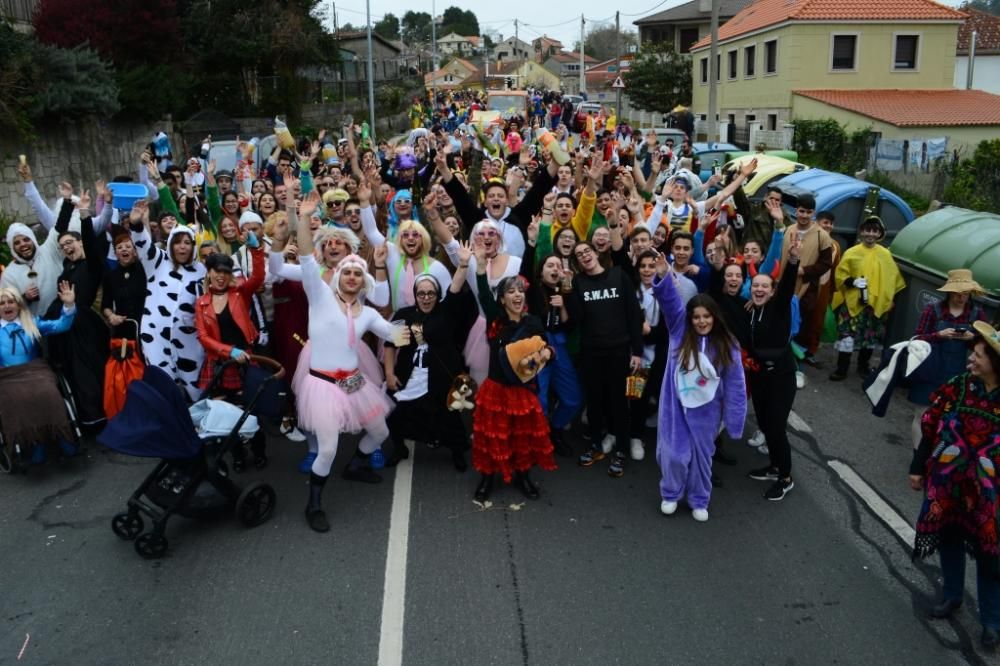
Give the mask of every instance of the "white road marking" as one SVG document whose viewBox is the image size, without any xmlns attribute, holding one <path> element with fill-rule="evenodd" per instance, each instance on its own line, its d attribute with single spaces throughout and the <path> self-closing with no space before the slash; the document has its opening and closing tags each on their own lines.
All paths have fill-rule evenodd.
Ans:
<svg viewBox="0 0 1000 666">
<path fill-rule="evenodd" d="M 798 414 L 791 410 L 788 419 L 788 424 L 794 429 L 799 432 L 808 433 L 812 433 L 812 429 Z"/>
<path fill-rule="evenodd" d="M 859 476 L 849 465 L 837 460 L 831 460 L 827 463 L 840 477 L 869 507 L 886 525 L 896 533 L 905 546 L 912 546 L 915 538 L 915 531 L 912 526 L 875 492 L 870 485 Z"/>
<path fill-rule="evenodd" d="M 378 666 L 398 666 L 402 665 L 405 604 L 406 578 L 413 467 L 417 446 L 411 446 L 409 458 L 399 462 L 396 467 L 386 560 L 379 646 Z"/>
</svg>

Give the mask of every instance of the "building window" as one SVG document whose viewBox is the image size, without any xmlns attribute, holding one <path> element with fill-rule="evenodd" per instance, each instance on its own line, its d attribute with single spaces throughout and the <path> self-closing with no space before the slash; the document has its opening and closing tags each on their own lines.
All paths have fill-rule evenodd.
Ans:
<svg viewBox="0 0 1000 666">
<path fill-rule="evenodd" d="M 689 53 L 691 47 L 699 38 L 699 32 L 698 28 L 683 28 L 680 30 L 679 47 L 679 53 L 684 54 Z"/>
<path fill-rule="evenodd" d="M 777 114 L 767 114 L 767 129 L 773 131 L 777 130 Z"/>
<path fill-rule="evenodd" d="M 917 69 L 919 42 L 919 35 L 913 34 L 896 34 L 894 42 L 893 65 L 893 69 L 897 71 L 916 71 Z"/>
<path fill-rule="evenodd" d="M 753 78 L 755 75 L 756 45 L 751 45 L 744 48 L 745 78 Z"/>
<path fill-rule="evenodd" d="M 732 50 L 727 53 L 727 76 L 729 80 L 735 80 L 738 76 L 738 50 Z"/>
<path fill-rule="evenodd" d="M 856 63 L 858 39 L 857 34 L 833 34 L 831 37 L 831 64 L 830 69 L 833 71 L 856 71 Z"/>
<path fill-rule="evenodd" d="M 706 57 L 700 59 L 700 82 L 703 84 L 707 84 L 709 79 L 708 66 L 708 58 Z"/>
<path fill-rule="evenodd" d="M 765 74 L 775 74 L 777 71 L 777 51 L 778 45 L 777 40 L 771 40 L 764 43 L 764 60 Z"/>
</svg>

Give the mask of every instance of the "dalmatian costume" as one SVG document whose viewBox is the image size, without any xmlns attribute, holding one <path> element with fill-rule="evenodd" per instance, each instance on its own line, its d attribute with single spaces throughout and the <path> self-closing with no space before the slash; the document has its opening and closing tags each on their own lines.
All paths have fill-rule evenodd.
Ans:
<svg viewBox="0 0 1000 666">
<path fill-rule="evenodd" d="M 179 224 L 171 231 L 166 244 L 167 250 L 159 249 L 153 242 L 147 229 L 132 230 L 132 238 L 148 279 L 141 334 L 142 348 L 147 364 L 161 368 L 173 377 L 191 401 L 197 400 L 201 393 L 197 386 L 205 351 L 197 339 L 194 303 L 202 293 L 206 271 L 203 264 L 194 261 L 197 253 L 192 253 L 192 260 L 184 265 L 176 265 L 168 253 L 177 234 L 188 234 L 194 243 L 195 237 L 193 229 Z"/>
</svg>

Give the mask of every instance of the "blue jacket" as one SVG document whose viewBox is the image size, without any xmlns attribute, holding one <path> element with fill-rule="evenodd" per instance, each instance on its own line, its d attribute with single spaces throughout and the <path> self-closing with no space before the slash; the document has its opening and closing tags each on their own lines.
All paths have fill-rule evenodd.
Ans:
<svg viewBox="0 0 1000 666">
<path fill-rule="evenodd" d="M 40 345 L 25 332 L 19 321 L 16 320 L 0 328 L 0 367 L 9 367 L 27 363 L 40 356 Z M 68 312 L 64 306 L 57 320 L 41 320 L 36 316 L 34 320 L 42 336 L 63 333 L 69 330 L 75 318 L 76 308 Z"/>
</svg>

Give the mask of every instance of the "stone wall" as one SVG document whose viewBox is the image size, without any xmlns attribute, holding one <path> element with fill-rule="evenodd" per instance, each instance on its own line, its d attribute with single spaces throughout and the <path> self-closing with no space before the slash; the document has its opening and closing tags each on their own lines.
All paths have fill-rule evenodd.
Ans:
<svg viewBox="0 0 1000 666">
<path fill-rule="evenodd" d="M 75 188 L 93 189 L 93 182 L 99 178 L 109 181 L 115 176 L 130 175 L 136 179 L 139 153 L 158 131 L 166 131 L 176 154 L 183 146 L 170 121 L 144 124 L 106 122 L 95 119 L 87 119 L 80 122 L 38 127 L 36 131 L 37 139 L 29 144 L 8 136 L 0 138 L 0 213 L 17 216 L 19 220 L 32 224 L 37 221 L 23 193 L 23 185 L 16 171 L 19 154 L 26 154 L 36 185 L 47 201 L 56 199 L 58 183 L 64 180 L 71 182 Z"/>
</svg>

